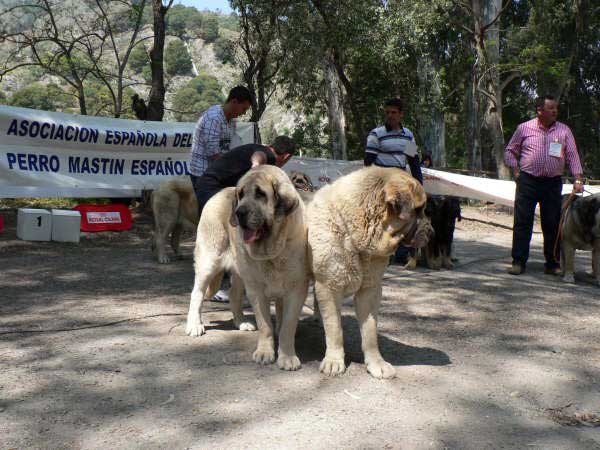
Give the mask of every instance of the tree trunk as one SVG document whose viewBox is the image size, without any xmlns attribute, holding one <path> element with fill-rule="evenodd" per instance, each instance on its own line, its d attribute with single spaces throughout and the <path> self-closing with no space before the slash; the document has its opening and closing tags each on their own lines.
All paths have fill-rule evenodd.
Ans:
<svg viewBox="0 0 600 450">
<path fill-rule="evenodd" d="M 466 94 L 466 109 L 467 113 L 466 142 L 468 155 L 469 169 L 473 171 L 480 171 L 482 168 L 482 161 L 480 137 L 479 110 L 479 103 L 477 89 L 477 71 L 474 65 L 471 74 L 471 85 Z"/>
<path fill-rule="evenodd" d="M 353 87 L 351 82 L 346 76 L 339 52 L 335 49 L 333 49 L 333 63 L 339 78 L 344 87 L 346 95 L 346 99 L 350 107 L 353 122 L 358 141 L 364 146 L 366 145 L 367 132 L 365 131 L 362 118 L 362 114 L 357 104 Z"/>
<path fill-rule="evenodd" d="M 478 52 L 484 59 L 484 73 L 480 85 L 484 86 L 488 96 L 482 96 L 483 108 L 483 123 L 491 145 L 492 158 L 488 158 L 494 162 L 497 175 L 500 179 L 510 179 L 510 171 L 504 162 L 504 141 L 502 115 L 502 96 L 498 65 L 500 61 L 500 46 L 499 20 L 496 20 L 493 24 L 486 28 L 484 41 L 478 42 L 486 46 Z M 502 7 L 502 0 L 486 0 L 483 9 L 484 24 L 491 24 L 499 13 Z M 486 167 L 487 170 L 493 167 Z"/>
<path fill-rule="evenodd" d="M 83 115 L 87 115 L 87 109 L 83 84 L 82 82 L 78 82 L 77 85 L 78 97 L 78 101 L 80 109 L 80 114 Z"/>
<path fill-rule="evenodd" d="M 147 106 L 147 120 L 154 121 L 162 121 L 164 114 L 164 101 L 165 97 L 164 74 L 164 58 L 163 58 L 165 38 L 165 16 L 170 5 L 165 7 L 162 3 L 162 0 L 152 0 L 153 10 L 153 21 L 154 35 L 153 46 L 149 54 L 151 62 L 152 83 Z"/>
<path fill-rule="evenodd" d="M 342 86 L 335 67 L 329 54 L 325 59 L 324 66 L 328 115 L 328 124 L 332 159 L 341 159 L 348 160 L 347 149 L 347 144 L 345 128 L 345 115 L 344 111 Z"/>
<path fill-rule="evenodd" d="M 419 115 L 419 135 L 422 139 L 423 148 L 423 152 L 431 154 L 432 162 L 434 167 L 446 167 L 445 136 L 445 125 L 444 114 L 440 107 L 441 99 L 442 96 L 440 78 L 440 68 L 435 59 L 425 52 L 423 52 L 417 62 L 417 74 L 419 81 L 419 86 L 420 98 L 424 100 Z"/>
</svg>

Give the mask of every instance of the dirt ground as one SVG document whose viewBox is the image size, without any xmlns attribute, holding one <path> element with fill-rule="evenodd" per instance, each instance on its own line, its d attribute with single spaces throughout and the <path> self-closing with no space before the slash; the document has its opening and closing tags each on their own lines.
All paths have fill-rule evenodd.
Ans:
<svg viewBox="0 0 600 450">
<path fill-rule="evenodd" d="M 0 238 L 0 449 L 192 448 L 313 449 L 600 449 L 600 428 L 594 428 L 600 408 L 600 288 L 593 286 L 584 271 L 591 271 L 590 253 L 577 252 L 578 281 L 574 287 L 543 273 L 540 229 L 535 233 L 527 273 L 516 278 L 505 273 L 510 261 L 511 216 L 490 209 L 467 207 L 455 234 L 458 262 L 454 271 L 418 269 L 412 273 L 391 265 L 385 276 L 378 334 L 383 356 L 397 367 L 398 378 L 382 382 L 368 375 L 363 364 L 358 330 L 350 298 L 345 302 L 344 327 L 348 369 L 344 376 L 329 379 L 317 371 L 324 352 L 323 328 L 310 318 L 311 308 L 306 307 L 295 340 L 302 367 L 298 372 L 283 372 L 274 365 L 261 368 L 250 360 L 257 334 L 234 330 L 227 305 L 206 302 L 204 319 L 210 321 L 206 335 L 194 339 L 183 334 L 193 277 L 191 235 L 184 242 L 185 259 L 159 266 L 150 253 L 151 218 L 138 214 L 132 232 L 84 234 L 80 244 L 22 242 L 15 237 L 15 210 L 2 210 L 6 227 Z"/>
</svg>

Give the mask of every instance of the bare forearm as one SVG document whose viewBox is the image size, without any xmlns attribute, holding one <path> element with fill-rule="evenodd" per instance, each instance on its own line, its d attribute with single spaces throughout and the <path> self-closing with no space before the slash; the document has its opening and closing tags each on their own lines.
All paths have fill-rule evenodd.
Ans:
<svg viewBox="0 0 600 450">
<path fill-rule="evenodd" d="M 251 155 L 251 163 L 253 168 L 266 163 L 267 161 L 267 155 L 262 151 L 257 151 Z"/>
</svg>

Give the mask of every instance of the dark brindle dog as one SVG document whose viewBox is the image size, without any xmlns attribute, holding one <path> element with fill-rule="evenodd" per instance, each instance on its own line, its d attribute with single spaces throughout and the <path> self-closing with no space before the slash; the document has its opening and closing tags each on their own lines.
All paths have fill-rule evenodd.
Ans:
<svg viewBox="0 0 600 450">
<path fill-rule="evenodd" d="M 568 195 L 563 196 L 563 215 L 564 213 L 561 247 L 561 264 L 564 272 L 563 279 L 565 282 L 574 283 L 574 258 L 576 249 L 592 251 L 592 262 L 593 276 L 597 285 L 600 286 L 600 194 L 595 194 L 584 197 L 576 197 L 570 205 L 565 209 L 568 199 Z"/>
<path fill-rule="evenodd" d="M 438 270 L 441 268 L 452 269 L 451 253 L 456 220 L 462 220 L 460 204 L 458 198 L 447 196 L 432 196 L 428 195 L 425 212 L 426 216 L 430 218 L 434 233 L 433 237 L 429 241 L 427 246 L 422 249 L 425 265 L 431 269 Z"/>
</svg>

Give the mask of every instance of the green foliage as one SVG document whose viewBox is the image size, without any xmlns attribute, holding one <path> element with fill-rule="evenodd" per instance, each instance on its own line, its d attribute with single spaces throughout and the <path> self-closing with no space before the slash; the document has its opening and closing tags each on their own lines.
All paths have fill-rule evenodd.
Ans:
<svg viewBox="0 0 600 450">
<path fill-rule="evenodd" d="M 238 16 L 233 12 L 228 15 L 219 15 L 217 16 L 219 23 L 219 27 L 225 29 L 235 32 L 239 32 L 240 29 L 239 24 Z"/>
<path fill-rule="evenodd" d="M 186 19 L 188 14 L 188 10 L 192 9 L 198 11 L 194 8 L 189 8 L 183 5 L 178 4 L 171 7 L 167 13 L 165 20 L 166 24 L 166 31 L 168 35 L 176 36 L 181 38 L 184 34 L 186 29 Z"/>
<path fill-rule="evenodd" d="M 110 92 L 106 86 L 99 81 L 91 81 L 85 85 L 84 89 L 86 100 L 88 103 L 89 115 L 109 117 L 113 115 L 113 100 Z"/>
<path fill-rule="evenodd" d="M 213 95 L 208 93 L 214 92 L 218 92 L 220 99 L 220 95 L 221 87 L 219 81 L 215 77 L 202 73 L 188 82 L 188 86 L 192 87 L 198 94 L 202 94 Z"/>
<path fill-rule="evenodd" d="M 200 37 L 202 33 L 202 28 L 204 20 L 202 13 L 194 7 L 189 7 L 179 4 L 171 7 L 168 12 L 166 18 L 166 28 L 167 34 L 181 38 L 186 34 L 196 37 Z"/>
<path fill-rule="evenodd" d="M 124 3 L 113 10 L 110 10 L 108 14 L 112 29 L 114 33 L 122 33 L 134 31 L 140 6 L 138 5 L 128 5 Z M 142 22 L 145 23 L 144 19 L 148 10 L 151 14 L 151 2 L 147 2 L 144 12 L 142 14 Z"/>
<path fill-rule="evenodd" d="M 194 8 L 194 9 L 187 14 L 185 24 L 186 24 L 186 28 L 189 34 L 195 37 L 201 37 L 202 32 L 203 18 L 202 14 Z"/>
<path fill-rule="evenodd" d="M 219 34 L 219 22 L 216 16 L 211 14 L 205 17 L 203 24 L 202 33 L 202 38 L 208 43 L 214 42 L 218 38 Z"/>
<path fill-rule="evenodd" d="M 195 122 L 203 111 L 215 104 L 219 104 L 223 103 L 225 99 L 222 95 L 220 85 L 217 79 L 206 74 L 202 74 L 188 82 L 184 87 L 177 91 L 173 97 L 172 108 L 174 111 L 175 120 L 179 121 L 184 121 Z"/>
<path fill-rule="evenodd" d="M 136 73 L 140 74 L 144 68 L 150 65 L 150 59 L 147 50 L 143 44 L 138 44 L 131 52 L 128 60 L 128 64 L 131 70 Z"/>
<path fill-rule="evenodd" d="M 307 157 L 321 157 L 325 158 L 330 157 L 330 151 L 327 144 L 327 131 L 324 123 L 323 123 L 319 114 L 313 114 L 308 116 L 303 120 L 298 123 L 291 136 L 302 151 L 303 155 Z"/>
<path fill-rule="evenodd" d="M 165 59 L 166 73 L 171 76 L 180 75 L 190 75 L 192 71 L 192 62 L 188 52 L 184 44 L 181 40 L 177 39 L 168 44 L 165 50 Z"/>
<path fill-rule="evenodd" d="M 11 97 L 9 103 L 10 105 L 47 111 L 56 111 L 59 102 L 56 97 L 57 91 L 48 85 L 46 85 L 39 83 L 33 83 L 14 92 Z"/>
<path fill-rule="evenodd" d="M 227 63 L 231 64 L 235 64 L 234 53 L 234 44 L 232 41 L 225 38 L 219 37 L 214 43 L 213 49 L 216 57 L 225 64 Z"/>
<path fill-rule="evenodd" d="M 148 83 L 150 83 L 152 80 L 152 71 L 150 63 L 142 68 L 141 74 L 143 79 Z"/>
</svg>

